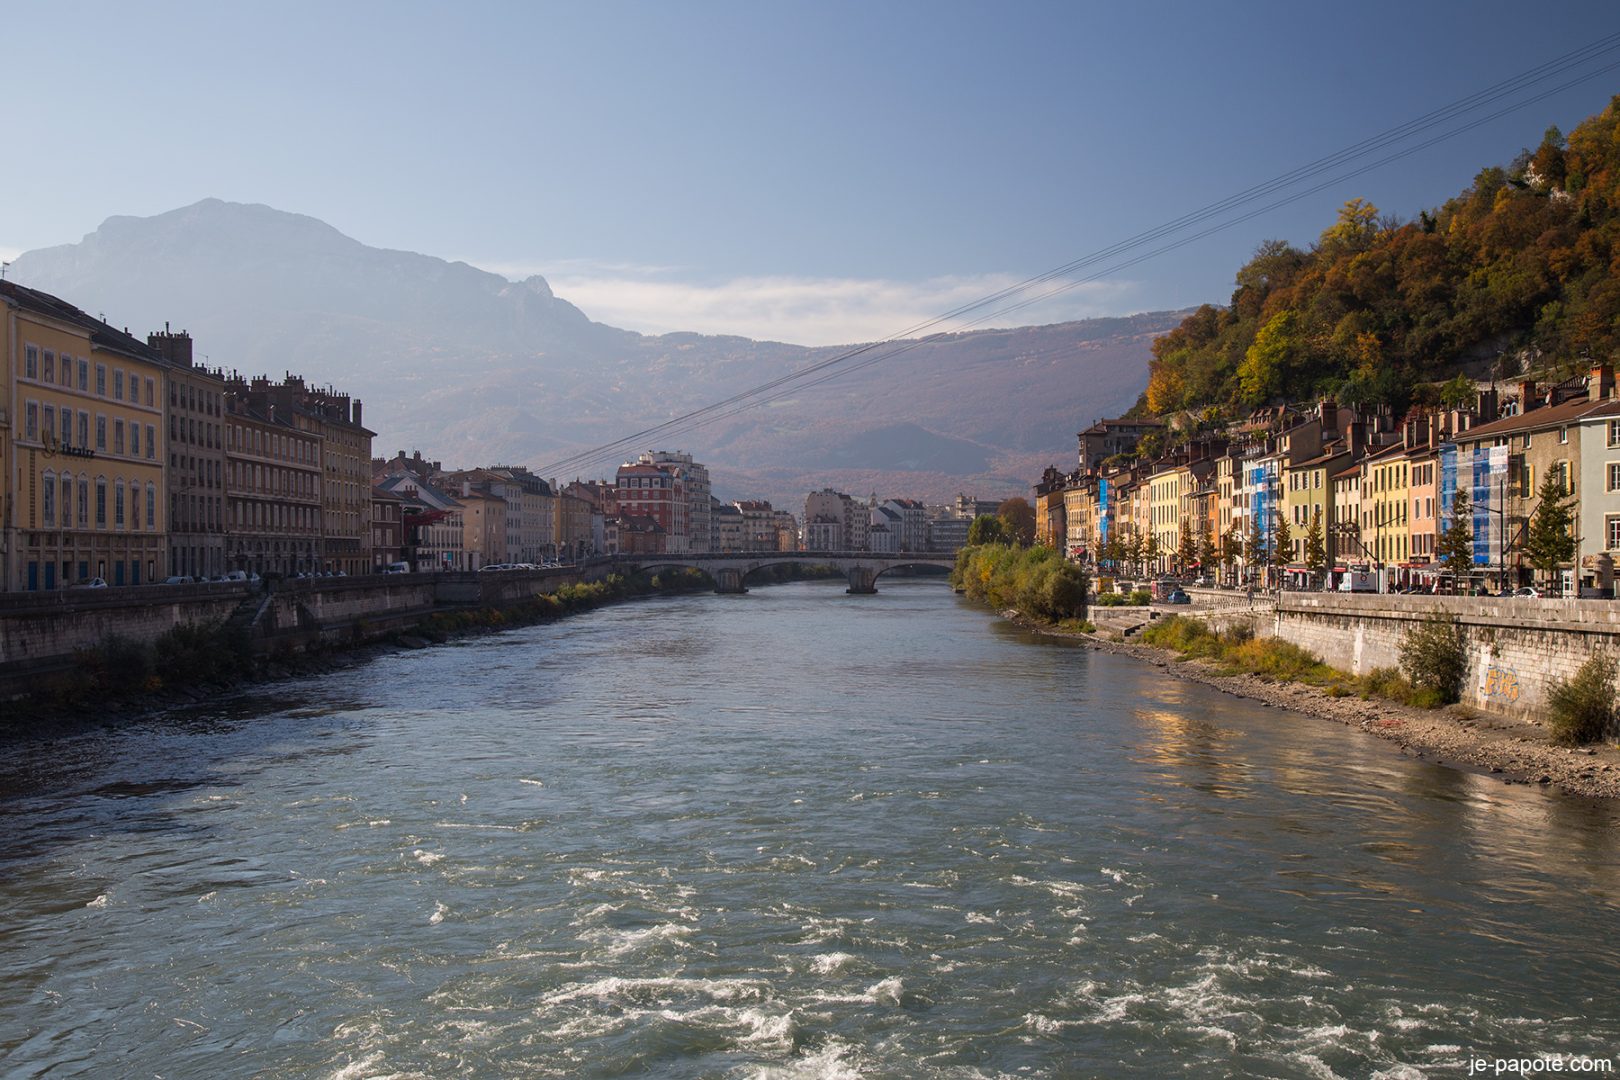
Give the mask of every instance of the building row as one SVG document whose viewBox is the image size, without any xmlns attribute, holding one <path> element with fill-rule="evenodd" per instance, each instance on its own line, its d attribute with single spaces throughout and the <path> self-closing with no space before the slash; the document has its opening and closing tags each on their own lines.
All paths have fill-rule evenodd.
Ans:
<svg viewBox="0 0 1620 1080">
<path fill-rule="evenodd" d="M 1309 408 L 1271 407 L 1221 431 L 1200 434 L 1170 450 L 1149 455 L 1141 450 L 1165 443 L 1163 421 L 1152 419 L 1103 420 L 1080 433 L 1076 469 L 1048 468 L 1035 488 L 1038 541 L 1062 547 L 1070 558 L 1109 567 L 1122 561 L 1148 573 L 1218 573 L 1228 581 L 1330 588 L 1350 573 L 1372 573 L 1382 589 L 1429 587 L 1445 576 L 1437 550 L 1459 492 L 1466 493 L 1475 571 L 1480 581 L 1506 588 L 1528 583 L 1532 573 L 1525 544 L 1547 478 L 1575 507 L 1575 556 L 1563 568 L 1565 589 L 1606 585 L 1606 560 L 1620 557 L 1620 408 L 1611 367 L 1598 364 L 1589 374 L 1547 386 L 1528 380 L 1506 389 L 1485 385 L 1466 407 L 1419 407 L 1398 418 L 1388 409 L 1353 410 L 1326 399 Z M 1309 549 L 1314 535 L 1321 546 L 1316 560 Z"/>
<path fill-rule="evenodd" d="M 362 572 L 371 565 L 372 510 L 369 477 L 371 432 L 363 426 L 361 404 L 336 391 L 311 387 L 289 372 L 281 382 L 244 378 L 195 364 L 190 335 L 162 330 L 141 340 L 54 296 L 0 280 L 3 338 L 0 342 L 0 590 L 50 590 L 97 577 L 112 585 L 150 583 L 175 575 L 214 577 L 236 570 L 264 573 Z"/>
</svg>

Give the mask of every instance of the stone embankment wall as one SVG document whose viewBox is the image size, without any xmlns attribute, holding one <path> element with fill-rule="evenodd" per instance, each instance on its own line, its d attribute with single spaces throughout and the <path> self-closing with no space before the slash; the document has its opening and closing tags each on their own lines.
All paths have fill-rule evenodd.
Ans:
<svg viewBox="0 0 1620 1080">
<path fill-rule="evenodd" d="M 324 643 L 360 642 L 406 628 L 437 611 L 511 607 L 566 585 L 607 575 L 609 566 L 584 569 L 391 575 L 283 581 L 267 592 L 243 582 L 0 594 L 0 699 L 27 690 L 27 680 L 42 673 L 70 669 L 78 650 L 95 647 L 113 636 L 151 642 L 178 625 L 234 624 L 247 629 L 260 653 L 305 649 Z"/>
<path fill-rule="evenodd" d="M 74 652 L 115 636 L 151 641 L 177 625 L 218 623 L 230 617 L 249 593 L 249 586 L 238 582 L 185 586 L 148 586 L 6 594 L 0 595 L 0 672 L 31 668 L 46 670 L 71 660 Z"/>
<path fill-rule="evenodd" d="M 1454 617 L 1465 632 L 1471 661 L 1462 702 L 1490 711 L 1523 718 L 1545 716 L 1548 692 L 1555 681 L 1569 678 L 1590 657 L 1601 652 L 1620 658 L 1620 602 L 1597 600 L 1308 593 L 1282 593 L 1276 597 L 1258 596 L 1251 603 L 1243 593 L 1228 592 L 1223 600 L 1208 600 L 1200 589 L 1195 611 L 1222 625 L 1249 619 L 1260 635 L 1280 637 L 1314 653 L 1330 666 L 1359 675 L 1377 668 L 1398 666 L 1402 637 L 1425 618 L 1436 614 Z"/>
</svg>

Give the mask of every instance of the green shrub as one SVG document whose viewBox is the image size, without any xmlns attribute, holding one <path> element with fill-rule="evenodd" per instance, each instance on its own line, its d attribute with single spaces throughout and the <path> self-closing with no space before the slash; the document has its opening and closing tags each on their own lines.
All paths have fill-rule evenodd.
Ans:
<svg viewBox="0 0 1620 1080">
<path fill-rule="evenodd" d="M 1049 622 L 1082 617 L 1086 611 L 1087 576 L 1079 566 L 1067 562 L 1052 549 L 1043 547 L 1020 548 L 1002 544 L 987 544 L 960 549 L 951 577 L 952 586 L 960 589 L 970 598 L 999 609 L 1015 608 L 1025 615 Z"/>
<path fill-rule="evenodd" d="M 1615 723 L 1616 713 L 1614 699 L 1616 679 L 1616 661 L 1611 657 L 1599 653 L 1588 659 L 1570 680 L 1555 682 L 1548 695 L 1549 711 L 1549 727 L 1556 742 L 1566 745 L 1595 742 L 1609 734 Z"/>
<path fill-rule="evenodd" d="M 1433 691 L 1424 698 L 1435 702 L 1433 707 L 1459 701 L 1467 673 L 1468 663 L 1466 634 L 1456 620 L 1448 616 L 1436 615 L 1426 618 L 1403 637 L 1398 665 L 1415 689 Z"/>
<path fill-rule="evenodd" d="M 1136 590 L 1131 593 L 1129 597 L 1129 604 L 1133 606 L 1148 606 L 1151 602 L 1151 592 L 1144 590 Z"/>
</svg>

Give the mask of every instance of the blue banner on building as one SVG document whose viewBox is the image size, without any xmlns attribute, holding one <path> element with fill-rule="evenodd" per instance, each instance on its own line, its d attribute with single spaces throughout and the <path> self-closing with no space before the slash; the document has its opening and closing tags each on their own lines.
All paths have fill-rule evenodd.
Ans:
<svg viewBox="0 0 1620 1080">
<path fill-rule="evenodd" d="M 1105 545 L 1108 541 L 1111 521 L 1109 499 L 1109 481 L 1105 478 L 1098 478 L 1098 521 L 1099 543 Z"/>
<path fill-rule="evenodd" d="M 1457 488 L 1457 446 L 1451 443 L 1442 443 L 1438 449 L 1440 471 L 1439 476 L 1439 520 L 1437 524 L 1438 530 L 1442 532 L 1448 527 Z"/>
</svg>

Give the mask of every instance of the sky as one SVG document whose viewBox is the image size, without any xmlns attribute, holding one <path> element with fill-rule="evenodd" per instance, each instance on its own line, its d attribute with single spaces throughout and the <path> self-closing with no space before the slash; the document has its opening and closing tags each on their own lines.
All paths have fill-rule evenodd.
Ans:
<svg viewBox="0 0 1620 1080">
<path fill-rule="evenodd" d="M 842 2 L 483 2 L 63 3 L 9 5 L 5 15 L 8 165 L 0 171 L 0 256 L 78 240 L 111 215 L 152 216 L 211 196 L 312 215 L 367 244 L 457 259 L 516 279 L 538 273 L 595 320 L 647 332 L 690 330 L 817 344 L 875 340 L 1117 243 L 1620 31 L 1620 5 L 1609 2 L 1141 2 Z M 1011 325 L 1225 302 L 1237 267 L 1269 237 L 1308 245 L 1352 196 L 1406 218 L 1464 189 L 1482 165 L 1504 164 L 1554 122 L 1567 130 L 1620 92 L 1619 67 L 1418 152 L 1131 267 L 1097 264 L 1106 274 L 981 325 Z M 1543 90 L 1620 60 L 1618 50 L 1539 85 Z"/>
</svg>

